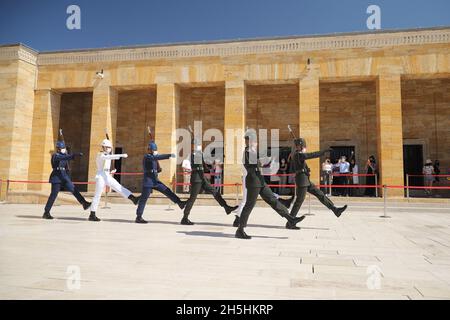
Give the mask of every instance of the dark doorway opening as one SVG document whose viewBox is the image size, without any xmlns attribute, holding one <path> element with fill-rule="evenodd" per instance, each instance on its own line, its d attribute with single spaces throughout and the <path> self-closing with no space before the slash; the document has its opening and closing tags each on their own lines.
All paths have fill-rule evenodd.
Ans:
<svg viewBox="0 0 450 320">
<path fill-rule="evenodd" d="M 120 173 L 123 171 L 121 170 L 122 164 L 122 158 L 113 161 L 113 165 L 111 169 L 116 169 L 116 173 Z M 123 152 L 123 148 L 121 147 L 116 147 L 114 153 L 117 154 L 122 154 Z M 121 182 L 121 177 L 123 177 L 119 174 L 117 174 L 113 176 L 120 184 Z"/>
<path fill-rule="evenodd" d="M 332 151 L 333 150 L 330 154 L 330 159 L 332 163 L 337 163 L 340 157 L 345 156 L 346 156 L 348 162 L 354 154 L 355 150 L 355 146 L 331 146 Z"/>
<path fill-rule="evenodd" d="M 406 182 L 407 183 L 406 179 L 406 175 L 421 175 L 423 166 L 423 145 L 403 145 L 403 154 L 404 176 L 404 182 L 406 186 Z M 410 176 L 409 179 L 409 186 L 423 186 L 423 178 L 419 176 Z"/>
<path fill-rule="evenodd" d="M 88 182 L 90 140 L 91 126 L 92 106 L 93 92 L 70 92 L 61 94 L 61 103 L 59 119 L 59 128 L 63 129 L 64 136 L 68 152 L 73 153 L 82 152 L 84 155 L 70 162 L 70 169 L 69 173 L 73 182 Z M 79 191 L 83 192 L 87 192 L 87 184 L 77 184 L 76 186 Z"/>
</svg>

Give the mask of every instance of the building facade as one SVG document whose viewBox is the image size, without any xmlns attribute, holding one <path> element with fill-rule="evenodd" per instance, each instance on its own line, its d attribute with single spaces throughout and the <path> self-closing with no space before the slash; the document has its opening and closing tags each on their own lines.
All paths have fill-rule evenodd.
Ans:
<svg viewBox="0 0 450 320">
<path fill-rule="evenodd" d="M 237 137 L 228 137 L 229 129 L 259 128 L 280 130 L 280 145 L 290 146 L 290 136 L 286 128 L 289 123 L 306 140 L 310 151 L 331 147 L 353 147 L 361 172 L 370 154 L 378 159 L 381 184 L 404 186 L 404 166 L 417 166 L 427 158 L 440 160 L 442 170 L 450 166 L 450 27 L 397 31 L 204 43 L 199 43 L 39 53 L 23 45 L 0 46 L 0 105 L 2 113 L 0 139 L 0 179 L 46 181 L 51 171 L 50 157 L 61 126 L 65 132 L 65 138 L 73 150 L 85 152 L 85 157 L 73 163 L 73 180 L 92 181 L 95 175 L 95 158 L 106 127 L 117 150 L 128 153 L 130 157 L 121 163 L 121 171 L 139 172 L 147 141 L 146 128 L 149 124 L 154 130 L 160 153 L 176 152 L 175 128 L 186 128 L 195 121 L 202 121 L 202 129 L 216 128 L 224 132 L 225 149 L 237 151 Z M 241 164 L 227 162 L 224 167 L 224 183 L 241 182 Z M 167 184 L 175 180 L 180 169 L 174 159 L 161 162 L 163 170 L 161 177 Z M 9 186 L 15 191 L 48 191 L 47 184 L 17 184 Z M 139 191 L 141 177 L 124 175 L 122 182 L 133 190 Z M 314 180 L 319 183 L 320 159 L 309 161 Z M 403 189 L 394 189 L 388 193 L 393 196 L 403 196 Z M 225 188 L 225 193 L 234 192 L 235 188 Z M 103 79 L 95 75 L 104 69 Z"/>
</svg>

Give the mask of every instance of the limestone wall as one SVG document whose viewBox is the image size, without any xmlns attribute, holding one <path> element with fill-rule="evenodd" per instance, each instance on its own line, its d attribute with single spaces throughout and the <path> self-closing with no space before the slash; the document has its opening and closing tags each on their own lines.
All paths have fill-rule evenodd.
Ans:
<svg viewBox="0 0 450 320">
<path fill-rule="evenodd" d="M 115 147 L 122 147 L 124 153 L 127 153 L 129 157 L 122 160 L 121 165 L 122 172 L 142 172 L 142 160 L 147 148 L 149 140 L 147 132 L 147 125 L 154 131 L 155 123 L 156 93 L 155 89 L 143 89 L 141 90 L 128 90 L 119 92 L 118 97 L 118 108 L 117 131 Z M 142 176 L 122 176 L 121 181 L 126 187 L 133 191 L 140 191 L 142 186 Z"/>
<path fill-rule="evenodd" d="M 376 133 L 377 129 L 376 122 L 376 86 L 374 81 L 356 81 L 352 82 L 322 82 L 320 85 L 320 140 L 321 150 L 333 146 L 355 146 L 355 156 L 361 173 L 363 172 L 367 160 L 370 155 L 374 155 L 378 159 L 377 152 Z"/>
<path fill-rule="evenodd" d="M 445 175 L 450 168 L 450 77 L 441 79 L 405 80 L 402 81 L 402 105 L 403 127 L 403 138 L 408 140 L 412 144 L 423 144 L 424 148 L 424 161 L 428 158 L 434 160 L 439 159 L 441 166 L 441 173 Z"/>
</svg>

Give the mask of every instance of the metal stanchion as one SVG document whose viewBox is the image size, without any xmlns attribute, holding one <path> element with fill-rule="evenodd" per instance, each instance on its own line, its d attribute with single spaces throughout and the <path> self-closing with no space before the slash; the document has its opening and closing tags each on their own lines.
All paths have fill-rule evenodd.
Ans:
<svg viewBox="0 0 450 320">
<path fill-rule="evenodd" d="M 407 188 L 406 191 L 408 202 L 410 197 L 409 188 L 409 174 L 406 174 L 406 184 Z"/>
<path fill-rule="evenodd" d="M 0 180 L 0 202 L 2 198 L 2 190 L 3 184 L 3 180 Z"/>
<path fill-rule="evenodd" d="M 7 183 L 6 189 L 5 202 L 6 202 L 8 201 L 9 191 L 10 182 L 8 178 Z"/>
<path fill-rule="evenodd" d="M 103 205 L 102 209 L 110 209 L 110 207 L 108 205 L 108 186 L 105 190 L 104 203 L 104 207 Z"/>
<path fill-rule="evenodd" d="M 240 184 L 236 183 L 236 205 L 239 205 L 239 185 Z"/>
<path fill-rule="evenodd" d="M 384 206 L 384 215 L 379 217 L 383 218 L 390 218 L 390 216 L 387 216 L 387 186 L 385 185 L 383 185 L 383 190 Z"/>
<path fill-rule="evenodd" d="M 328 181 L 330 185 L 330 198 L 333 194 L 333 187 L 332 189 L 333 181 L 333 174 L 329 174 L 331 175 L 327 178 L 329 179 Z"/>
<path fill-rule="evenodd" d="M 308 215 L 311 215 L 311 196 L 309 192 L 308 195 Z"/>
<path fill-rule="evenodd" d="M 177 180 L 173 179 L 172 188 L 173 193 L 176 193 L 176 181 Z M 165 211 L 174 211 L 174 210 L 171 206 L 171 201 L 169 198 L 169 203 L 167 209 L 166 207 Z"/>
<path fill-rule="evenodd" d="M 378 186 L 377 188 L 378 184 L 378 181 L 377 174 L 375 174 L 375 187 L 376 185 L 375 190 L 375 194 L 377 198 L 378 196 Z"/>
<path fill-rule="evenodd" d="M 304 215 L 306 215 L 310 216 L 315 215 L 311 213 L 311 196 L 309 192 L 308 194 L 308 213 Z"/>
</svg>

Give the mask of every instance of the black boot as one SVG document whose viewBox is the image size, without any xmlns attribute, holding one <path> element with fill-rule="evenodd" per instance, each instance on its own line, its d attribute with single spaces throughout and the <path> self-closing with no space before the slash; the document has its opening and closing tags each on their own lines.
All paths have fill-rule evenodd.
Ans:
<svg viewBox="0 0 450 320">
<path fill-rule="evenodd" d="M 127 198 L 130 199 L 133 203 L 134 205 L 138 205 L 140 198 L 140 196 L 136 197 L 132 194 Z"/>
<path fill-rule="evenodd" d="M 225 208 L 226 214 L 228 215 L 232 212 L 236 210 L 239 206 L 228 206 L 228 204 Z"/>
<path fill-rule="evenodd" d="M 97 222 L 102 220 L 97 217 L 95 212 L 91 211 L 90 214 L 89 219 L 87 220 L 91 221 L 95 221 Z"/>
<path fill-rule="evenodd" d="M 286 218 L 288 220 L 288 224 L 291 226 L 296 226 L 296 224 L 302 221 L 305 217 L 304 215 L 300 217 L 294 217 L 290 215 L 287 215 Z"/>
<path fill-rule="evenodd" d="M 335 207 L 332 209 L 334 213 L 337 216 L 335 217 L 340 217 L 343 212 L 347 209 L 347 205 L 344 206 L 340 208 L 336 207 Z"/>
<path fill-rule="evenodd" d="M 186 205 L 187 201 L 181 201 L 181 200 L 177 203 L 180 209 L 183 210 Z"/>
<path fill-rule="evenodd" d="M 238 216 L 236 216 L 234 221 L 233 223 L 233 227 L 239 227 L 240 217 Z"/>
<path fill-rule="evenodd" d="M 301 228 L 295 225 L 290 224 L 292 223 L 287 222 L 285 227 L 287 228 L 285 229 L 298 230 L 300 229 Z"/>
<path fill-rule="evenodd" d="M 50 213 L 51 212 L 44 212 L 43 216 L 42 217 L 43 219 L 47 219 L 49 220 L 53 219 L 53 218 Z"/>
<path fill-rule="evenodd" d="M 183 217 L 180 223 L 182 225 L 194 225 L 194 223 L 189 220 L 188 217 Z"/>
<path fill-rule="evenodd" d="M 238 228 L 235 234 L 235 237 L 241 239 L 251 239 L 251 236 L 247 235 L 245 232 L 243 228 Z"/>
<path fill-rule="evenodd" d="M 147 221 L 142 218 L 142 216 L 137 216 L 135 220 L 135 222 L 140 224 L 144 224 L 148 223 Z"/>
<path fill-rule="evenodd" d="M 84 201 L 82 205 L 84 210 L 86 210 L 91 206 L 91 202 L 85 201 Z"/>
</svg>

